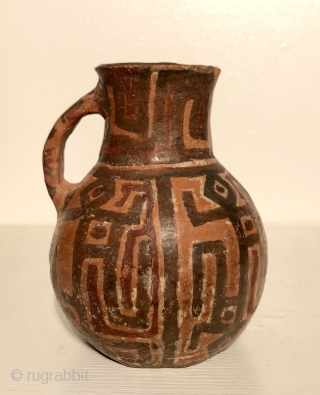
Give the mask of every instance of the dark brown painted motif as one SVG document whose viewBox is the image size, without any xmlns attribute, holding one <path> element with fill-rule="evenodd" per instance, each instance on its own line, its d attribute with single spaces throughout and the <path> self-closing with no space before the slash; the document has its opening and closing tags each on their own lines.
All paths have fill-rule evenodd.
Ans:
<svg viewBox="0 0 320 395">
<path fill-rule="evenodd" d="M 266 238 L 259 215 L 249 195 L 240 184 L 214 157 L 211 145 L 210 112 L 213 89 L 220 71 L 215 67 L 163 64 L 122 64 L 104 65 L 96 68 L 100 77 L 96 89 L 81 99 L 59 118 L 48 137 L 44 149 L 43 163 L 47 189 L 58 211 L 58 221 L 50 250 L 51 278 L 56 296 L 64 312 L 84 339 L 105 355 L 127 366 L 136 367 L 185 367 L 201 362 L 227 348 L 247 325 L 258 305 L 265 281 L 267 258 Z M 63 178 L 63 153 L 66 140 L 82 117 L 97 112 L 105 118 L 105 134 L 98 163 L 80 184 L 71 184 Z"/>
</svg>

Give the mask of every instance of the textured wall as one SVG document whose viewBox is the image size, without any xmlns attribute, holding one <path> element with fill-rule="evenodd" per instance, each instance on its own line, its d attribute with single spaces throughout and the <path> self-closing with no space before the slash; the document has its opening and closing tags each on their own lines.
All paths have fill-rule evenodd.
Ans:
<svg viewBox="0 0 320 395">
<path fill-rule="evenodd" d="M 152 62 L 165 61 L 192 64 L 214 65 L 222 68 L 222 72 L 215 90 L 212 115 L 213 146 L 217 157 L 227 168 L 249 190 L 265 223 L 320 223 L 320 210 L 315 210 L 320 194 L 318 179 L 320 139 L 320 87 L 319 80 L 320 58 L 320 1 L 302 0 L 235 0 L 231 1 L 191 0 L 171 1 L 51 0 L 2 0 L 0 17 L 1 93 L 1 165 L 0 223 L 54 223 L 55 212 L 42 180 L 41 156 L 43 143 L 52 125 L 65 109 L 96 85 L 97 77 L 94 67 L 100 64 L 131 61 Z M 103 132 L 103 121 L 96 116 L 86 118 L 78 127 L 67 146 L 67 175 L 72 182 L 81 179 L 96 161 Z"/>
</svg>

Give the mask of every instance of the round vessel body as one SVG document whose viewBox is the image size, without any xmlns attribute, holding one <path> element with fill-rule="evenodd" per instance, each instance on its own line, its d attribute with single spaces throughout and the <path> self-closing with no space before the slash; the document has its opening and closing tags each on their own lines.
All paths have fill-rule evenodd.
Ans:
<svg viewBox="0 0 320 395">
<path fill-rule="evenodd" d="M 260 218 L 249 195 L 215 158 L 207 160 L 173 165 L 126 166 L 117 167 L 104 164 L 97 165 L 84 181 L 82 186 L 67 196 L 54 235 L 51 251 L 51 276 L 56 296 L 63 310 L 74 326 L 90 344 L 107 356 L 125 365 L 135 367 L 186 367 L 203 361 L 228 347 L 248 323 L 260 300 L 266 273 L 266 240 Z"/>
</svg>

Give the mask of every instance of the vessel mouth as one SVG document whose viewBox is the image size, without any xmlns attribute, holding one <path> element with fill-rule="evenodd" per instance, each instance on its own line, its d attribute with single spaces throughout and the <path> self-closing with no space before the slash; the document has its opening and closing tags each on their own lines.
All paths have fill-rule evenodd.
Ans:
<svg viewBox="0 0 320 395">
<path fill-rule="evenodd" d="M 118 69 L 116 68 L 134 69 L 138 70 L 141 69 L 145 69 L 147 68 L 153 71 L 181 71 L 188 70 L 203 73 L 213 73 L 217 77 L 220 73 L 221 70 L 218 68 L 213 66 L 197 65 L 187 65 L 175 63 L 162 62 L 158 63 L 125 63 L 103 64 L 95 68 L 98 74 L 108 69 Z"/>
</svg>

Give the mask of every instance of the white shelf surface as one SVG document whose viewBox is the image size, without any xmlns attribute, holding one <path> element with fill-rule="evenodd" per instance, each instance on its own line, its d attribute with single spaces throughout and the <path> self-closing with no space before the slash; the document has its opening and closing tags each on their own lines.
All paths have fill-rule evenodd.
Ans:
<svg viewBox="0 0 320 395">
<path fill-rule="evenodd" d="M 198 365 L 182 369 L 137 369 L 125 367 L 105 358 L 80 340 L 61 311 L 55 299 L 50 281 L 48 256 L 53 227 L 47 226 L 0 226 L 1 264 L 0 289 L 1 303 L 0 338 L 1 342 L 0 394 L 85 394 L 89 395 L 104 394 L 120 395 L 131 394 L 145 395 L 149 394 L 242 395 L 320 394 L 320 293 L 319 289 L 320 267 L 320 227 L 267 227 L 269 262 L 266 285 L 260 305 L 245 331 L 229 349 Z M 79 380 L 57 381 L 72 372 L 83 373 Z"/>
</svg>

